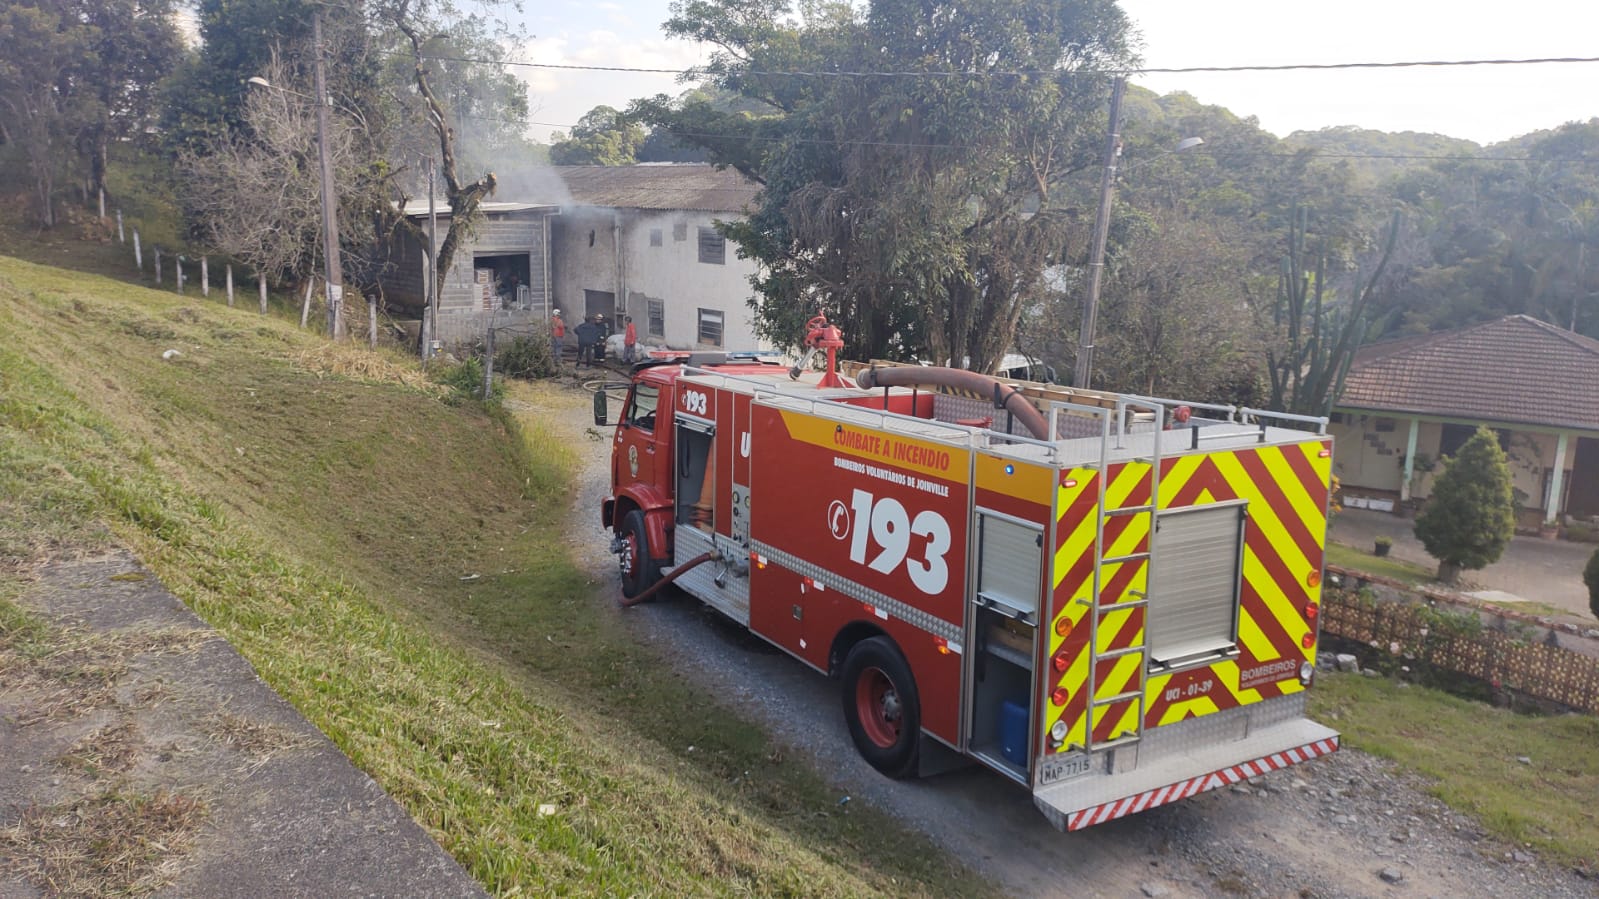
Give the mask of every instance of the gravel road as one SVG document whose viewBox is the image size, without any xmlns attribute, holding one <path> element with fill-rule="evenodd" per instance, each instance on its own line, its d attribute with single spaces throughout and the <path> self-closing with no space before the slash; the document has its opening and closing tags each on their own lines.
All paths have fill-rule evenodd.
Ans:
<svg viewBox="0 0 1599 899">
<path fill-rule="evenodd" d="M 883 808 L 1016 896 L 1451 897 L 1463 896 L 1597 897 L 1599 884 L 1486 835 L 1479 826 L 1426 794 L 1425 784 L 1384 761 L 1346 748 L 1332 757 L 1074 834 L 1057 833 L 1034 807 L 1027 791 L 978 766 L 919 780 L 896 782 L 882 777 L 855 753 L 843 720 L 838 686 L 681 593 L 669 591 L 668 597 L 619 613 L 642 638 L 668 650 L 674 666 L 817 766 L 844 799 Z M 613 608 L 620 595 L 615 560 L 607 550 L 609 535 L 599 525 L 600 502 L 608 491 L 608 441 L 594 432 L 584 397 L 543 421 L 564 431 L 582 456 L 581 488 L 572 509 L 572 551 L 599 584 L 597 609 Z"/>
</svg>

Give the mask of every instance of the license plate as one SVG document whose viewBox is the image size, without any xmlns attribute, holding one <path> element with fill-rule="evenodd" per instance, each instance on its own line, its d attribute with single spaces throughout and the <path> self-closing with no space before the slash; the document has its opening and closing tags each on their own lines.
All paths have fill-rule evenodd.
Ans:
<svg viewBox="0 0 1599 899">
<path fill-rule="evenodd" d="M 1047 760 L 1041 764 L 1039 780 L 1041 785 L 1046 785 L 1088 774 L 1092 766 L 1092 757 L 1086 754 L 1079 754 Z"/>
</svg>

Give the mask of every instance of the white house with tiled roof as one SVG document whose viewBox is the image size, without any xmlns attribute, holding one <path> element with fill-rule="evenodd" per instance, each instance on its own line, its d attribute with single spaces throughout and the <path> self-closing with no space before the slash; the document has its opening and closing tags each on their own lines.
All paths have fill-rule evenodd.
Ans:
<svg viewBox="0 0 1599 899">
<path fill-rule="evenodd" d="M 1357 353 L 1329 429 L 1335 438 L 1334 472 L 1342 481 L 1346 497 L 1409 500 L 1428 496 L 1439 458 L 1452 455 L 1482 424 L 1497 430 L 1508 454 L 1524 524 L 1554 523 L 1564 514 L 1599 517 L 1599 342 L 1524 315 L 1514 316 L 1451 331 L 1372 344 Z"/>
<path fill-rule="evenodd" d="M 602 315 L 620 332 L 624 315 L 632 315 L 641 343 L 683 349 L 767 349 L 756 339 L 749 301 L 756 264 L 743 258 L 715 231 L 715 222 L 742 219 L 760 187 L 732 170 L 704 164 L 645 164 L 626 166 L 553 166 L 520 173 L 483 207 L 485 217 L 457 251 L 456 263 L 441 294 L 438 335 L 447 345 L 481 339 L 489 328 L 541 328 L 553 309 L 560 309 L 570 329 L 587 316 Z M 406 233 L 393 243 L 390 268 L 384 275 L 385 294 L 392 307 L 417 313 L 422 305 L 426 242 Z M 426 201 L 413 201 L 404 211 L 425 231 Z M 449 209 L 439 205 L 439 212 L 447 221 Z"/>
<path fill-rule="evenodd" d="M 760 187 L 731 169 L 719 170 L 708 164 L 643 164 L 627 166 L 556 166 L 547 170 L 552 182 L 542 188 L 535 184 L 536 202 L 559 204 L 561 213 L 550 220 L 551 289 L 554 300 L 569 323 L 600 313 L 620 327 L 621 316 L 632 315 L 641 343 L 687 349 L 766 349 L 755 336 L 749 302 L 756 263 L 738 258 L 737 249 L 716 232 L 715 222 L 742 219 Z"/>
</svg>

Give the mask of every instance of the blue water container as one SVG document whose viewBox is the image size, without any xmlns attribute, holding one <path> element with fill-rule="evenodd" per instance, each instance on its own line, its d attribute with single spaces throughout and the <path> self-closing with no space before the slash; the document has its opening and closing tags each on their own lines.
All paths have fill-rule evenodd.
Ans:
<svg viewBox="0 0 1599 899">
<path fill-rule="evenodd" d="M 1027 744 L 1029 728 L 1029 713 L 1023 700 L 1010 699 L 1003 702 L 1001 706 L 999 730 L 1001 755 L 1013 764 L 1024 767 L 1027 763 Z"/>
</svg>

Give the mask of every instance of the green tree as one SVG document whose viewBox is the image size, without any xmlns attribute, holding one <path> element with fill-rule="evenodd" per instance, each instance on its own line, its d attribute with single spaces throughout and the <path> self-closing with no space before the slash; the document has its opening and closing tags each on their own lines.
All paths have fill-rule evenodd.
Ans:
<svg viewBox="0 0 1599 899">
<path fill-rule="evenodd" d="M 53 195 L 63 152 L 68 152 L 92 114 L 87 104 L 92 95 L 85 77 L 93 62 L 93 46 L 101 39 L 99 29 L 85 23 L 74 3 L 63 0 L 26 0 L 0 6 L 0 108 L 7 112 L 4 126 L 7 142 L 16 142 L 26 155 L 34 187 L 37 220 L 44 228 L 53 227 L 56 221 Z"/>
<path fill-rule="evenodd" d="M 80 152 L 87 160 L 91 189 L 104 197 L 110 145 L 139 136 L 155 120 L 158 88 L 186 57 L 177 29 L 173 0 L 98 0 L 84 4 L 82 21 L 95 30 L 90 45 L 90 58 L 84 73 L 87 92 L 84 129 L 79 138 Z"/>
<path fill-rule="evenodd" d="M 558 139 L 553 134 L 550 150 L 551 163 L 559 165 L 593 165 L 612 166 L 633 164 L 638 161 L 637 154 L 648 139 L 644 127 L 610 106 L 602 105 L 592 108 L 573 128 L 570 136 Z"/>
<path fill-rule="evenodd" d="M 1094 164 L 1102 138 L 1108 69 L 1129 61 L 1126 17 L 1110 0 L 985 0 L 975 3 L 875 0 L 865 7 L 813 4 L 794 12 L 785 0 L 687 0 L 676 5 L 667 32 L 719 47 L 706 71 L 713 86 L 759 104 L 756 114 L 695 98 L 681 103 L 660 97 L 634 105 L 635 114 L 760 182 L 764 188 L 749 218 L 722 228 L 763 270 L 755 278 L 758 327 L 777 342 L 796 343 L 803 323 L 819 308 L 846 325 L 846 352 L 857 356 L 916 355 L 990 369 L 1012 344 L 1021 313 L 1044 296 L 1043 270 L 1061 260 L 1069 216 L 1053 201 L 1064 179 Z M 772 71 L 869 73 L 832 77 L 770 77 Z"/>
<path fill-rule="evenodd" d="M 1461 570 L 1478 570 L 1497 560 L 1513 538 L 1515 521 L 1512 481 L 1507 459 L 1493 430 L 1482 426 L 1446 465 L 1413 529 L 1430 554 L 1439 560 L 1439 580 L 1454 584 Z"/>
</svg>

